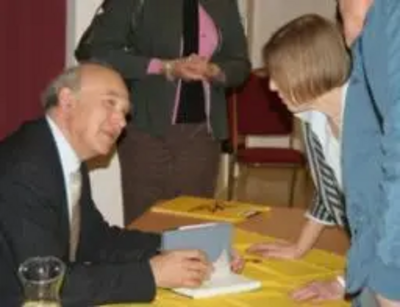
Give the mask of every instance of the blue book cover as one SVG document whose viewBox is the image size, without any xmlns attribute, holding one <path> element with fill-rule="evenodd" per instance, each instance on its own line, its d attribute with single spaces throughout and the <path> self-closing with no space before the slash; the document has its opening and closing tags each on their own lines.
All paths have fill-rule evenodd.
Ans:
<svg viewBox="0 0 400 307">
<path fill-rule="evenodd" d="M 201 224 L 185 226 L 178 229 L 165 231 L 162 236 L 162 240 L 161 249 L 165 251 L 179 249 L 195 249 L 203 251 L 207 256 L 209 261 L 213 263 L 214 270 L 209 280 L 206 280 L 199 288 L 181 288 L 171 289 L 175 292 L 193 298 L 205 298 L 219 295 L 249 291 L 257 289 L 261 287 L 261 282 L 253 280 L 241 275 L 233 273 L 230 268 L 230 253 L 232 246 L 233 228 L 232 224 L 226 223 L 209 223 L 205 224 Z"/>
<path fill-rule="evenodd" d="M 165 231 L 162 236 L 162 241 L 161 250 L 188 249 L 195 249 L 202 250 L 208 257 L 209 261 L 214 262 L 220 258 L 222 254 L 227 253 L 228 255 L 232 244 L 233 229 L 231 224 L 227 223 L 208 223 L 204 224 L 199 224 L 181 227 L 178 229 Z"/>
</svg>

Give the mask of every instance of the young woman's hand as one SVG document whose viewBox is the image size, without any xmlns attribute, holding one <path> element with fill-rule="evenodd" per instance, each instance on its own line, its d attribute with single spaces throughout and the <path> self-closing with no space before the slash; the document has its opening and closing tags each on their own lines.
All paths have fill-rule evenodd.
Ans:
<svg viewBox="0 0 400 307">
<path fill-rule="evenodd" d="M 286 259 L 295 259 L 299 258 L 304 255 L 305 251 L 301 250 L 296 244 L 281 242 L 276 242 L 272 243 L 257 243 L 251 246 L 247 251 L 247 252 L 255 254 L 261 256 L 265 258 Z"/>
<path fill-rule="evenodd" d="M 344 288 L 336 278 L 332 280 L 324 281 L 318 281 L 312 282 L 296 290 L 291 293 L 291 297 L 296 301 L 300 302 L 301 301 L 306 301 L 319 302 L 329 300 L 339 300 L 344 298 L 345 292 Z"/>
</svg>

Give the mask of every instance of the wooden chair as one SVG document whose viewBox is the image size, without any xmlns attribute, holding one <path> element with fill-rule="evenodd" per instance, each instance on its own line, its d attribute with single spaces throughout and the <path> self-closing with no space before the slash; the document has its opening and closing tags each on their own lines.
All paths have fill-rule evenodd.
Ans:
<svg viewBox="0 0 400 307">
<path fill-rule="evenodd" d="M 293 169 L 289 183 L 289 192 L 288 205 L 293 207 L 295 188 L 299 170 L 305 167 L 305 158 L 303 153 L 299 150 L 293 147 L 293 142 L 294 138 L 293 133 L 293 115 L 289 112 L 276 94 L 269 90 L 268 78 L 255 71 L 250 76 L 245 84 L 241 87 L 228 94 L 228 108 L 230 131 L 229 149 L 230 155 L 228 173 L 228 201 L 233 198 L 235 182 L 235 165 L 242 164 L 249 166 L 282 167 Z M 250 136 L 287 136 L 289 139 L 289 146 L 284 148 L 278 147 L 248 147 L 245 140 Z"/>
</svg>

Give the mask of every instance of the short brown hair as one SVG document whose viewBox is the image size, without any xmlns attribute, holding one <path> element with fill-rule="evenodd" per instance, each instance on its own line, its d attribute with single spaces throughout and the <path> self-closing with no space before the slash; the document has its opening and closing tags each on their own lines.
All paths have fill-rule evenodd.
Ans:
<svg viewBox="0 0 400 307">
<path fill-rule="evenodd" d="M 350 61 L 350 57 L 347 51 L 344 39 L 338 27 L 332 22 L 316 14 L 309 14 L 296 18 L 279 29 L 271 38 L 263 48 L 263 56 L 268 74 L 282 92 L 296 104 L 300 104 L 316 98 L 329 91 L 344 84 L 348 78 L 351 67 Z"/>
</svg>

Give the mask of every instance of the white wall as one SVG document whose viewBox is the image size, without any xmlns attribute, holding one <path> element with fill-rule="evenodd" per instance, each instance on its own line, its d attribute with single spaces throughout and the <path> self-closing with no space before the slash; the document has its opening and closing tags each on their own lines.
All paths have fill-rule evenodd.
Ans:
<svg viewBox="0 0 400 307">
<path fill-rule="evenodd" d="M 260 52 L 264 44 L 275 30 L 280 26 L 292 19 L 303 14 L 310 13 L 317 13 L 333 19 L 335 8 L 335 1 L 329 0 L 253 0 L 254 2 L 253 8 L 252 33 L 251 58 L 253 63 L 253 67 L 259 67 L 261 64 L 261 59 Z"/>
<path fill-rule="evenodd" d="M 252 64 L 254 68 L 262 66 L 261 53 L 262 48 L 274 31 L 285 23 L 298 16 L 308 13 L 317 13 L 330 18 L 334 18 L 335 8 L 335 1 L 325 0 L 248 0 L 251 5 L 251 11 L 247 13 L 250 15 L 249 32 L 251 43 L 249 47 Z M 285 137 L 263 138 L 253 138 L 248 139 L 249 146 L 276 146 L 287 147 L 289 143 L 289 139 Z M 302 143 L 300 139 L 300 134 L 298 131 L 294 146 L 297 148 L 302 148 Z"/>
<path fill-rule="evenodd" d="M 239 0 L 240 11 L 251 42 L 249 46 L 253 67 L 257 67 L 261 66 L 260 51 L 263 45 L 275 29 L 287 21 L 302 14 L 311 12 L 318 13 L 333 18 L 335 2 L 331 0 Z M 117 156 L 114 154 L 108 167 L 98 168 L 91 172 L 91 179 L 94 199 L 99 209 L 111 224 L 123 225 L 121 184 L 119 162 Z M 67 0 L 68 6 L 67 31 L 67 45 L 66 62 L 68 66 L 74 63 L 73 55 L 73 51 L 81 34 L 90 22 L 96 9 L 102 0 Z M 266 146 L 273 144 L 287 144 L 287 139 L 277 139 L 271 140 L 267 139 L 250 140 L 254 145 L 263 144 Z M 221 176 L 223 182 L 225 176 Z"/>
</svg>

